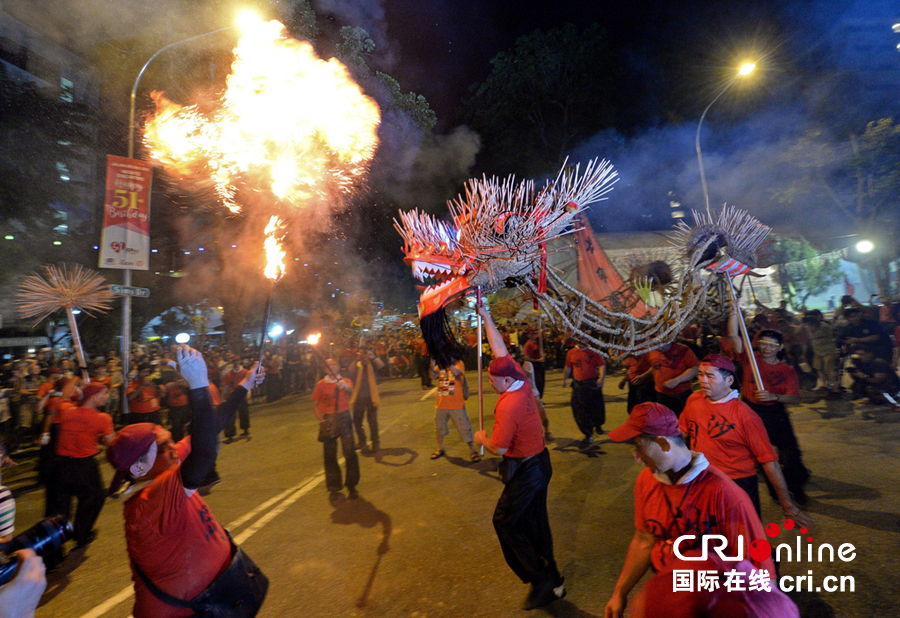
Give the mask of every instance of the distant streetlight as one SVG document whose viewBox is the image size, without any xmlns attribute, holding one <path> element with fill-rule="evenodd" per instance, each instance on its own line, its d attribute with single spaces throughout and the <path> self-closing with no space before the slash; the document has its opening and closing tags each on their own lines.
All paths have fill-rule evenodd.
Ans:
<svg viewBox="0 0 900 618">
<path fill-rule="evenodd" d="M 860 240 L 855 246 L 857 251 L 864 254 L 869 253 L 874 250 L 875 246 L 871 241 L 865 240 Z"/>
<path fill-rule="evenodd" d="M 708 191 L 702 157 L 702 153 L 700 143 L 700 134 L 702 125 L 708 111 L 715 102 L 740 78 L 748 75 L 754 71 L 756 64 L 748 62 L 741 65 L 736 74 L 729 80 L 725 86 L 707 106 L 704 110 L 698 123 L 695 139 L 695 144 L 698 160 L 704 197 L 707 209 L 709 209 L 709 202 Z"/>
<path fill-rule="evenodd" d="M 276 323 L 268 333 L 269 336 L 274 339 L 284 333 L 284 330 L 282 326 Z"/>
<path fill-rule="evenodd" d="M 187 333 L 180 333 L 176 335 L 175 339 L 178 344 L 187 344 L 190 340 L 190 335 Z"/>
</svg>

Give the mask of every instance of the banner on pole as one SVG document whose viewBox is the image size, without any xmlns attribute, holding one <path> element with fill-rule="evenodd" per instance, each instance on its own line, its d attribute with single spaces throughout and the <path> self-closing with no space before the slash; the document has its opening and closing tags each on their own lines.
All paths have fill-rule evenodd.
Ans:
<svg viewBox="0 0 900 618">
<path fill-rule="evenodd" d="M 100 250 L 99 267 L 103 268 L 149 270 L 150 239 L 149 232 L 152 166 L 146 162 L 107 154 L 107 168 L 104 216 Z"/>
</svg>

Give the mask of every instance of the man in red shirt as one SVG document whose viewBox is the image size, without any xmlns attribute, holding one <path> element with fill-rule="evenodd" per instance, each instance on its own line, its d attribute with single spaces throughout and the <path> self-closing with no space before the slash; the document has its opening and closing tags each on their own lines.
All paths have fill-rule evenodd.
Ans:
<svg viewBox="0 0 900 618">
<path fill-rule="evenodd" d="M 757 512 L 761 511 L 758 491 L 757 464 L 761 467 L 774 488 L 785 516 L 805 523 L 805 519 L 791 498 L 774 450 L 759 416 L 738 398 L 738 391 L 733 389 L 735 367 L 731 360 L 721 355 L 713 354 L 704 358 L 699 367 L 700 392 L 692 394 L 679 420 L 682 433 L 690 442 L 691 448 L 704 454 L 714 466 L 720 470 L 747 492 Z"/>
<path fill-rule="evenodd" d="M 531 362 L 534 369 L 534 376 L 535 384 L 541 398 L 543 397 L 545 386 L 545 358 L 542 345 L 541 336 L 543 334 L 536 330 L 529 332 L 528 338 L 523 348 L 524 356 L 525 360 Z"/>
<path fill-rule="evenodd" d="M 562 387 L 566 387 L 568 378 L 572 377 L 572 386 L 571 405 L 575 421 L 584 438 L 581 444 L 582 448 L 589 448 L 593 443 L 594 429 L 599 435 L 603 433 L 602 426 L 605 421 L 605 406 L 602 389 L 606 373 L 604 360 L 599 354 L 587 348 L 579 341 L 574 348 L 567 352 Z"/>
<path fill-rule="evenodd" d="M 652 367 L 649 360 L 649 353 L 626 357 L 623 362 L 627 372 L 618 385 L 621 390 L 628 384 L 627 409 L 629 413 L 637 404 L 655 401 L 656 395 L 654 385 L 652 381 Z"/>
<path fill-rule="evenodd" d="M 153 369 L 149 362 L 139 365 L 137 378 L 128 385 L 127 394 L 129 405 L 129 418 L 124 421 L 128 424 L 143 422 L 148 422 L 161 425 L 161 399 L 163 395 L 162 389 L 152 380 L 151 376 Z"/>
<path fill-rule="evenodd" d="M 241 360 L 236 357 L 232 359 L 231 369 L 225 375 L 222 381 L 224 389 L 224 394 L 226 398 L 244 381 L 249 373 L 249 370 L 243 366 Z M 238 406 L 237 413 L 243 436 L 249 436 L 250 421 L 249 420 L 249 407 L 245 398 Z M 225 428 L 224 434 L 226 439 L 226 443 L 231 443 L 236 435 L 236 429 L 235 416 L 232 416 Z"/>
<path fill-rule="evenodd" d="M 624 615 L 628 595 L 651 566 L 658 575 L 650 580 L 641 595 L 639 616 L 658 615 L 685 616 L 694 614 L 677 611 L 675 601 L 682 608 L 695 598 L 691 592 L 680 593 L 677 599 L 649 593 L 647 589 L 656 591 L 655 583 L 658 577 L 671 577 L 672 568 L 691 568 L 679 562 L 674 552 L 674 544 L 682 536 L 695 535 L 678 543 L 681 555 L 695 553 L 701 546 L 704 535 L 723 535 L 728 541 L 727 555 L 733 556 L 741 536 L 745 555 L 753 540 L 766 538 L 762 525 L 746 494 L 710 463 L 702 453 L 693 452 L 685 446 L 675 414 L 660 403 L 648 402 L 635 406 L 626 423 L 610 432 L 610 438 L 616 442 L 628 442 L 634 446 L 634 454 L 646 467 L 638 476 L 635 485 L 635 533 L 629 545 L 623 567 L 605 611 L 605 618 L 618 618 Z M 793 603 L 774 586 L 772 591 L 753 591 L 761 595 L 778 595 L 780 611 L 768 615 L 790 618 L 799 615 Z M 753 561 L 745 566 L 758 569 L 764 579 L 775 578 L 775 566 L 770 557 L 762 561 Z M 734 562 L 714 565 L 721 569 L 734 567 Z M 714 598 L 713 603 L 727 603 L 732 599 Z"/>
<path fill-rule="evenodd" d="M 649 359 L 652 368 L 657 401 L 673 411 L 677 416 L 681 414 L 686 402 L 692 391 L 691 382 L 697 375 L 699 362 L 692 350 L 686 346 L 678 343 L 671 343 L 661 348 L 650 352 Z"/>
<path fill-rule="evenodd" d="M 350 412 L 349 394 L 354 390 L 352 380 L 341 376 L 339 362 L 334 359 L 327 359 L 326 363 L 330 372 L 315 385 L 312 394 L 313 410 L 320 423 L 319 441 L 323 443 L 323 450 L 326 486 L 332 500 L 339 498 L 342 487 L 346 484 L 351 500 L 358 497 L 357 485 L 360 479 L 360 473 L 358 457 L 355 449 L 352 418 Z M 346 467 L 346 477 L 343 481 L 337 458 L 337 440 L 340 439 Z"/>
<path fill-rule="evenodd" d="M 135 593 L 134 618 L 180 618 L 194 615 L 192 610 L 171 606 L 156 597 L 144 583 L 136 568 L 159 589 L 171 596 L 190 601 L 210 585 L 231 564 L 233 547 L 230 539 L 197 491 L 214 465 L 217 453 L 218 434 L 241 400 L 264 379 L 265 374 L 254 366 L 245 380 L 218 409 L 214 409 L 211 401 L 207 368 L 201 353 L 185 346 L 178 349 L 177 356 L 180 373 L 189 384 L 192 413 L 192 434 L 176 444 L 172 442 L 170 433 L 161 426 L 148 423 L 129 425 L 121 430 L 105 453 L 116 472 L 110 487 L 110 494 L 115 493 L 126 479 L 131 482 L 129 488 L 120 494 L 125 501 L 123 508 L 128 555 L 131 560 Z"/>
<path fill-rule="evenodd" d="M 547 491 L 552 472 L 550 457 L 544 443 L 543 427 L 533 391 L 523 370 L 509 355 L 501 335 L 484 306 L 478 306 L 478 312 L 483 318 L 488 340 L 494 358 L 488 369 L 491 385 L 500 396 L 494 413 L 495 419 L 493 434 L 489 438 L 483 429 L 475 433 L 475 441 L 495 455 L 501 456 L 500 473 L 505 486 L 493 514 L 493 524 L 507 563 L 521 580 L 532 585 L 524 607 L 530 609 L 548 604 L 565 596 L 564 578 L 560 574 L 553 554 L 552 539 L 547 509 Z"/>
<path fill-rule="evenodd" d="M 115 435 L 111 416 L 97 410 L 108 402 L 108 388 L 100 383 L 90 383 L 82 389 L 82 402 L 80 406 L 62 407 L 56 412 L 59 428 L 56 446 L 56 485 L 52 500 L 54 504 L 47 507 L 53 513 L 69 516 L 72 496 L 78 499 L 73 526 L 74 536 L 78 547 L 84 547 L 96 538 L 93 527 L 105 502 L 106 494 L 95 457 L 99 453 L 98 443 L 108 445 Z"/>
</svg>

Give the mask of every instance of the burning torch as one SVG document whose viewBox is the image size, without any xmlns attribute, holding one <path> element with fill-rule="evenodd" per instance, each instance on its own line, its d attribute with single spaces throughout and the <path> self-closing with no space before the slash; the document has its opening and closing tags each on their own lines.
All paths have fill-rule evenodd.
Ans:
<svg viewBox="0 0 900 618">
<path fill-rule="evenodd" d="M 272 216 L 265 230 L 266 237 L 264 245 L 267 260 L 267 264 L 264 272 L 265 276 L 270 282 L 269 292 L 262 329 L 258 363 L 260 369 L 263 365 L 265 343 L 276 282 L 283 276 L 285 269 L 284 261 L 286 254 L 276 234 L 280 230 L 284 228 L 283 222 L 276 216 Z"/>
</svg>

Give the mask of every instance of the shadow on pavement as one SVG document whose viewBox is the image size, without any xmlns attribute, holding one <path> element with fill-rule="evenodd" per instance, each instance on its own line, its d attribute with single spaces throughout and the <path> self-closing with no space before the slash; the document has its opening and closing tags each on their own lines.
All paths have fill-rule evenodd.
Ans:
<svg viewBox="0 0 900 618">
<path fill-rule="evenodd" d="M 793 592 L 787 594 L 790 598 L 798 607 L 801 618 L 836 618 L 834 610 L 827 602 L 822 599 L 820 594 L 811 592 Z"/>
<path fill-rule="evenodd" d="M 399 467 L 411 464 L 418 456 L 417 452 L 407 448 L 398 448 L 380 448 L 374 455 L 374 459 L 376 463 L 388 466 Z M 392 459 L 400 460 L 405 457 L 406 459 L 402 461 L 389 460 Z"/>
<path fill-rule="evenodd" d="M 392 531 L 392 521 L 388 514 L 376 508 L 373 504 L 361 497 L 350 499 L 342 497 L 332 503 L 335 509 L 331 516 L 332 523 L 342 525 L 356 524 L 364 528 L 372 528 L 379 524 L 382 528 L 382 540 L 377 549 L 375 561 L 362 593 L 356 601 L 356 606 L 360 608 L 365 607 L 383 555 L 390 550 L 389 541 Z"/>
<path fill-rule="evenodd" d="M 81 548 L 69 551 L 62 563 L 55 569 L 46 575 L 47 583 L 47 587 L 45 592 L 41 598 L 40 607 L 51 601 L 59 594 L 63 592 L 70 582 L 70 574 L 76 570 L 86 559 L 85 552 L 87 548 Z"/>
<path fill-rule="evenodd" d="M 596 458 L 607 453 L 601 451 L 601 442 L 595 442 L 588 448 L 581 448 L 582 440 L 567 438 L 561 438 L 557 437 L 554 441 L 554 445 L 553 450 L 565 453 L 576 453 L 581 454 L 589 458 Z M 609 440 L 604 440 L 604 443 L 609 443 Z"/>
<path fill-rule="evenodd" d="M 822 402 L 825 406 L 811 408 L 811 410 L 819 414 L 822 419 L 845 418 L 853 415 L 855 412 L 852 402 L 840 400 L 829 400 L 827 399 Z"/>
<path fill-rule="evenodd" d="M 816 497 L 817 500 L 832 500 L 836 499 L 847 500 L 853 499 L 860 500 L 875 500 L 882 497 L 881 492 L 874 488 L 862 485 L 840 481 L 823 477 L 814 474 L 808 481 L 809 485 L 808 489 L 816 489 L 825 493 Z"/>
<path fill-rule="evenodd" d="M 556 618 L 600 618 L 600 616 L 584 611 L 566 599 L 562 599 L 542 608 L 547 613 Z"/>
</svg>

